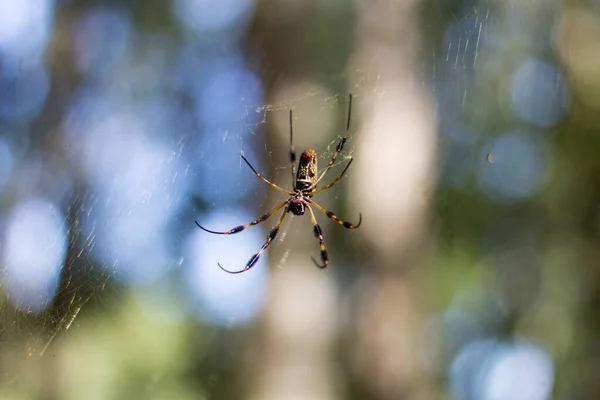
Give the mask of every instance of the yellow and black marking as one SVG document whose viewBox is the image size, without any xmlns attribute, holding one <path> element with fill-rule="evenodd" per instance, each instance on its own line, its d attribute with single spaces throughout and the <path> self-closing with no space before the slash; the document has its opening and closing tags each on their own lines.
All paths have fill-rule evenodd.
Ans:
<svg viewBox="0 0 600 400">
<path fill-rule="evenodd" d="M 311 193 L 311 196 L 320 192 L 328 189 L 334 185 L 343 178 L 344 175 L 347 170 L 351 164 L 353 160 L 351 157 L 350 159 L 346 166 L 340 175 L 338 175 L 334 181 L 327 185 L 318 189 L 314 190 L 314 187 Z"/>
<path fill-rule="evenodd" d="M 311 221 L 314 227 L 314 235 L 318 238 L 320 247 L 321 258 L 323 264 L 321 265 L 313 258 L 311 257 L 313 261 L 317 267 L 323 269 L 327 267 L 329 263 L 329 259 L 327 250 L 326 250 L 324 241 L 323 232 L 320 226 L 316 220 L 314 213 L 309 205 L 308 207 L 311 218 Z"/>
<path fill-rule="evenodd" d="M 238 271 L 230 271 L 218 264 L 221 269 L 229 273 L 234 274 L 245 272 L 254 266 L 278 234 L 280 226 L 288 212 L 297 215 L 303 215 L 308 208 L 313 226 L 313 232 L 319 242 L 322 265 L 313 260 L 319 268 L 326 268 L 329 263 L 329 257 L 326 249 L 322 230 L 317 221 L 311 205 L 315 206 L 318 210 L 347 229 L 355 229 L 359 227 L 362 221 L 362 215 L 359 213 L 359 222 L 355 225 L 340 219 L 333 213 L 314 202 L 311 198 L 315 194 L 330 188 L 342 179 L 354 159 L 351 157 L 343 170 L 332 182 L 321 188 L 317 189 L 317 185 L 334 165 L 337 157 L 343 150 L 345 144 L 348 140 L 352 105 L 352 95 L 349 94 L 348 117 L 345 135 L 336 146 L 336 150 L 324 171 L 318 177 L 317 160 L 317 152 L 312 149 L 308 149 L 302 153 L 298 162 L 298 169 L 296 174 L 296 155 L 293 144 L 293 115 L 291 109 L 289 114 L 290 124 L 290 150 L 289 154 L 294 191 L 288 191 L 271 182 L 258 173 L 246 158 L 241 154 L 243 160 L 257 177 L 269 186 L 288 195 L 288 199 L 281 203 L 272 210 L 247 224 L 238 226 L 228 231 L 221 232 L 209 230 L 203 227 L 196 221 L 197 225 L 208 233 L 228 235 L 238 233 L 252 226 L 263 222 L 279 210 L 285 207 L 279 219 L 267 236 L 266 241 L 258 252 L 252 256 L 243 269 Z"/>
<path fill-rule="evenodd" d="M 256 176 L 269 186 L 281 192 L 291 195 L 294 193 L 289 191 L 288 191 L 272 183 L 257 172 L 247 159 L 245 158 L 243 154 L 240 154 L 241 157 L 251 169 Z"/>
<path fill-rule="evenodd" d="M 309 200 L 310 204 L 314 205 L 318 210 L 322 212 L 328 217 L 348 229 L 355 229 L 359 227 L 362 221 L 362 214 L 359 213 L 359 222 L 355 225 L 340 219 L 334 214 L 323 207 L 316 203 L 312 200 Z"/>
<path fill-rule="evenodd" d="M 251 268 L 257 263 L 261 256 L 264 251 L 268 248 L 271 243 L 276 237 L 278 233 L 280 226 L 288 211 L 286 206 L 283 212 L 278 221 L 272 230 L 268 233 L 266 241 L 258 252 L 252 256 L 246 265 L 244 269 L 237 271 L 231 271 L 223 268 L 219 262 L 218 265 L 222 270 L 231 274 L 236 274 L 244 272 Z M 277 210 L 272 210 L 271 215 L 276 211 Z"/>
<path fill-rule="evenodd" d="M 235 227 L 228 231 L 221 232 L 217 231 L 213 231 L 203 227 L 196 220 L 195 222 L 198 227 L 205 231 L 213 234 L 217 234 L 228 235 L 238 233 L 246 229 L 251 226 L 256 225 L 263 222 L 283 207 L 290 201 L 286 200 L 269 212 L 261 216 L 255 220 L 247 224 Z"/>
<path fill-rule="evenodd" d="M 314 149 L 308 149 L 301 154 L 298 167 L 298 170 L 295 182 L 295 191 L 303 191 L 311 189 L 316 186 L 317 170 L 317 155 Z M 309 197 L 310 193 L 308 193 Z"/>
<path fill-rule="evenodd" d="M 289 155 L 291 168 L 292 181 L 294 182 L 296 178 L 296 169 L 295 171 L 296 165 L 296 153 L 294 149 L 293 142 L 293 116 L 291 108 L 289 113 L 290 135 L 290 151 Z"/>
<path fill-rule="evenodd" d="M 333 155 L 332 158 L 325 169 L 321 175 L 316 181 L 313 187 L 314 189 L 318 183 L 324 178 L 327 172 L 331 169 L 335 162 L 339 154 L 342 150 L 347 140 L 349 135 L 350 121 L 352 105 L 352 96 L 350 93 L 349 98 L 349 103 L 347 123 L 345 134 L 341 141 L 340 141 L 336 147 L 336 150 Z"/>
</svg>

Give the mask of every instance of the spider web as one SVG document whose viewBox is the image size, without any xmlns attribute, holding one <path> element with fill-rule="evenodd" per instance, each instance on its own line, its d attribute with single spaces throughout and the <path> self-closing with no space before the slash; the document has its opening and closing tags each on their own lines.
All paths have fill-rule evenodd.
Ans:
<svg viewBox="0 0 600 400">
<path fill-rule="evenodd" d="M 91 181 L 98 178 L 92 169 L 98 166 L 88 165 L 91 147 L 97 153 L 109 153 L 114 150 L 104 148 L 113 137 L 99 141 L 93 136 L 87 139 L 70 135 L 69 129 L 94 129 L 100 117 L 85 114 L 93 107 L 99 107 L 99 115 L 104 115 L 102 105 L 86 104 L 87 98 L 81 97 L 74 106 L 79 119 L 69 116 L 68 108 L 58 115 L 41 114 L 40 119 L 54 119 L 68 125 L 62 134 L 55 127 L 51 135 L 64 135 L 59 139 L 68 143 L 67 151 L 50 147 L 46 133 L 41 133 L 32 155 L 24 154 L 22 162 L 27 163 L 41 152 L 42 160 L 37 160 L 39 168 L 71 166 L 75 171 L 65 191 L 52 193 L 46 206 L 62 216 L 64 236 L 45 245 L 52 247 L 65 246 L 64 257 L 56 279 L 56 293 L 33 308 L 13 287 L 16 278 L 4 276 L 0 286 L 3 297 L 0 306 L 0 335 L 4 343 L 9 343 L 0 356 L 5 364 L 11 363 L 24 354 L 33 358 L 43 356 L 69 331 L 86 323 L 85 314 L 93 321 L 100 314 L 117 306 L 127 287 L 152 286 L 156 282 L 135 283 L 119 275 L 121 266 L 129 261 L 120 259 L 109 251 L 110 243 L 98 239 L 107 233 L 106 213 L 112 218 L 114 190 L 101 193 L 124 177 L 108 167 L 106 180 L 96 189 Z M 347 95 L 342 93 L 332 95 L 329 91 L 307 87 L 292 88 L 298 94 L 276 103 L 243 105 L 243 115 L 239 119 L 222 124 L 232 129 L 217 127 L 218 135 L 212 135 L 203 146 L 212 147 L 228 160 L 226 169 L 236 169 L 236 177 L 231 181 L 234 187 L 243 191 L 255 208 L 269 199 L 269 192 L 255 182 L 252 173 L 239 159 L 239 151 L 253 154 L 252 161 L 270 179 L 289 189 L 292 182 L 287 161 L 289 152 L 288 112 L 291 108 L 294 113 L 295 150 L 298 154 L 309 146 L 319 149 L 321 169 L 329 161 L 344 131 Z M 189 157 L 190 148 L 197 149 L 198 129 L 189 115 L 181 134 L 166 145 L 171 157 L 159 160 L 166 164 Z M 3 101 L 13 103 L 17 110 L 23 94 L 19 86 L 28 79 L 29 71 L 21 65 L 20 73 L 2 87 Z M 29 195 L 46 196 L 47 186 L 53 182 L 49 177 L 41 175 L 31 185 L 40 185 L 43 190 L 36 190 L 31 186 L 19 187 L 19 177 L 7 182 L 5 193 L 20 193 L 25 199 Z M 165 177 L 169 180 L 162 189 L 167 191 L 173 182 L 183 177 L 193 180 L 198 174 L 191 164 L 182 162 Z M 215 171 L 203 184 L 203 193 L 210 193 L 216 200 L 225 197 L 217 183 L 222 177 Z M 198 211 L 210 205 L 201 203 L 194 213 L 184 212 L 185 218 L 175 215 L 172 229 L 187 231 Z M 346 162 L 354 151 L 351 135 L 345 149 L 338 157 L 334 168 Z M 182 256 L 173 256 L 172 267 L 165 275 L 171 279 L 180 272 Z M 270 123 L 279 131 L 277 142 L 265 142 L 264 133 Z M 287 246 L 285 239 L 292 222 L 291 217 L 284 224 L 278 241 L 279 245 Z M 6 205 L 5 212 L 8 217 L 19 204 L 15 199 Z M 134 204 L 117 213 L 117 217 L 136 212 Z M 7 217 L 5 227 L 7 232 L 20 223 Z M 287 252 L 275 263 L 281 267 L 286 266 Z M 134 145 L 144 145 L 144 139 L 133 137 Z M 170 250 L 176 254 L 181 244 L 173 243 Z M 314 132 L 306 132 L 305 126 L 318 125 Z M 153 193 L 138 196 L 141 200 L 148 199 Z M 228 141 L 236 142 L 233 151 L 227 145 Z M 200 160 L 211 155 L 199 151 Z M 101 157 L 91 155 L 95 162 L 102 162 Z M 14 371 L 5 370 L 6 378 L 10 377 Z M 191 113 L 182 102 L 184 113 Z M 188 209 L 194 210 L 193 202 L 187 205 Z M 9 264 L 12 260 L 4 258 L 3 264 Z M 7 129 L 8 138 L 15 133 Z M 24 177 L 31 171 L 22 171 Z M 10 244 L 4 243 L 4 252 Z"/>
<path fill-rule="evenodd" d="M 40 61 L 23 56 L 3 59 L 0 93 L 4 107 L 9 107 L 14 114 L 5 114 L 1 122 L 6 144 L 13 146 L 11 176 L 3 189 L 3 217 L 4 239 L 27 221 L 26 232 L 34 232 L 55 219 L 61 223 L 44 232 L 54 236 L 43 244 L 44 249 L 35 248 L 37 236 L 32 235 L 26 242 L 30 247 L 19 251 L 53 251 L 60 254 L 55 275 L 46 284 L 50 294 L 34 293 L 22 276 L 4 276 L 0 284 L 0 337 L 4 345 L 0 355 L 3 365 L 10 365 L 24 355 L 34 358 L 55 353 L 66 333 L 102 319 L 119 305 L 126 293 L 139 301 L 162 280 L 175 286 L 186 258 L 183 252 L 185 238 L 194 227 L 193 220 L 219 202 L 246 203 L 255 212 L 269 207 L 270 195 L 238 158 L 242 151 L 265 176 L 287 188 L 291 185 L 288 159 L 289 145 L 288 111 L 293 109 L 295 150 L 299 154 L 308 147 L 317 149 L 321 169 L 327 164 L 344 132 L 348 94 L 344 88 L 348 78 L 347 72 L 317 75 L 313 81 L 299 82 L 281 88 L 272 101 L 266 102 L 256 85 L 247 75 L 235 81 L 233 97 L 226 100 L 239 106 L 235 114 L 203 127 L 193 103 L 206 104 L 187 88 L 196 78 L 197 53 L 186 54 L 194 60 L 180 66 L 179 75 L 188 78 L 183 82 L 169 82 L 173 75 L 159 75 L 165 59 L 152 57 L 153 40 L 141 40 L 137 53 L 129 56 L 130 47 L 106 56 L 111 61 L 101 67 L 111 70 L 112 81 L 107 81 L 85 54 L 78 62 L 79 71 L 91 78 L 88 83 L 72 87 L 67 98 L 52 90 L 40 104 L 29 104 L 31 91 L 48 83 L 39 74 L 47 73 L 46 79 L 53 80 L 61 71 L 44 70 Z M 143 225 L 114 227 L 131 214 L 135 214 L 135 220 L 162 220 L 157 234 L 166 242 L 165 251 L 155 255 L 165 267 L 157 272 L 145 271 L 150 277 L 138 279 L 126 270 L 137 259 L 123 250 L 114 250 L 125 242 L 127 248 L 151 246 L 153 237 L 136 242 L 135 236 L 144 236 Z M 350 90 L 360 102 L 363 87 L 382 94 L 384 89 L 377 86 L 379 75 L 357 69 Z M 292 245 L 284 239 L 295 221 L 285 220 L 277 244 L 283 247 L 283 255 L 273 263 L 284 268 Z M 353 131 L 334 166 L 335 172 L 351 157 L 354 151 Z M 118 23 L 119 14 L 102 9 L 96 18 L 105 18 L 102 23 Z M 235 172 L 228 182 L 236 193 L 227 193 L 220 184 L 227 170 Z M 16 262 L 6 253 L 13 244 L 3 241 L 4 269 Z M 161 208 L 153 215 L 154 209 L 139 207 L 162 195 Z M 242 61 L 239 55 L 216 65 L 228 67 Z M 219 75 L 210 75 L 203 84 L 220 86 Z M 78 16 L 83 23 L 93 24 L 92 11 Z M 135 179 L 127 175 L 127 169 L 148 170 Z M 170 105 L 157 95 L 166 88 L 170 96 Z M 128 185 L 133 187 L 131 197 L 119 197 Z M 144 103 L 141 92 L 155 96 L 155 100 Z M 175 299 L 185 312 L 191 312 L 183 299 Z M 3 372 L 10 382 L 14 370 L 6 367 Z M 36 221 L 26 213 L 41 213 L 43 220 Z M 154 111 L 157 116 L 149 125 L 144 122 Z M 375 101 L 362 109 L 376 109 L 380 104 Z M 222 168 L 214 168 L 217 156 L 223 160 Z M 162 49 L 164 54 L 174 54 L 175 47 Z M 22 145 L 20 135 L 25 133 L 28 141 Z M 158 175 L 158 182 L 142 175 Z M 17 214 L 22 203 L 30 207 Z M 264 232 L 254 234 L 262 243 Z M 161 76 L 161 80 L 151 79 L 152 74 Z M 267 138 L 268 128 L 275 132 Z M 33 303 L 29 295 L 39 297 Z"/>
<path fill-rule="evenodd" d="M 213 40 L 216 31 L 199 31 L 187 18 L 202 18 L 191 9 L 174 16 L 181 32 L 171 32 L 173 21 L 163 21 L 155 10 L 142 11 L 100 2 L 103 6 L 71 10 L 65 5 L 54 6 L 75 27 L 76 35 L 65 35 L 57 26 L 47 47 L 48 65 L 38 56 L 3 57 L 0 91 L 0 155 L 6 147 L 12 163 L 7 167 L 0 156 L 0 260 L 4 273 L 0 282 L 0 398 L 8 390 L 31 393 L 20 386 L 43 387 L 59 398 L 81 398 L 87 392 L 74 382 L 96 382 L 88 376 L 97 373 L 104 389 L 119 381 L 115 376 L 149 378 L 136 380 L 122 397 L 140 397 L 141 389 L 160 396 L 158 385 L 145 390 L 147 383 L 168 380 L 171 393 L 198 394 L 181 371 L 193 364 L 202 366 L 203 388 L 218 398 L 236 398 L 229 392 L 216 392 L 222 367 L 240 364 L 239 338 L 222 334 L 239 328 L 241 333 L 259 314 L 266 300 L 267 263 L 285 269 L 297 244 L 290 233 L 300 228 L 317 252 L 309 218 L 286 218 L 263 264 L 244 274 L 244 279 L 230 279 L 217 268 L 217 261 L 235 270 L 261 247 L 273 220 L 237 236 L 214 238 L 195 228 L 194 219 L 217 231 L 249 222 L 281 202 L 281 195 L 258 181 L 239 157 L 242 152 L 260 173 L 287 190 L 292 183 L 289 161 L 289 109 L 294 111 L 294 147 L 298 155 L 308 147 L 317 150 L 321 172 L 331 158 L 345 129 L 349 91 L 355 101 L 349 139 L 327 179 L 333 179 L 359 150 L 358 143 L 370 144 L 378 133 L 364 129 L 362 121 L 390 105 L 389 76 L 361 58 L 337 60 L 337 46 L 323 72 L 314 72 L 309 61 L 294 70 L 294 55 L 279 49 L 290 61 L 281 62 L 279 52 L 264 66 L 254 58 L 266 57 L 277 31 L 259 37 L 263 47 L 250 56 L 240 50 L 238 27 L 229 39 Z M 499 103 L 497 91 L 506 95 L 508 63 L 517 65 L 520 57 L 504 58 L 494 54 L 527 54 L 528 24 L 517 24 L 523 29 L 512 31 L 510 24 L 528 13 L 515 4 L 504 8 L 488 1 L 434 2 L 424 3 L 421 65 L 411 68 L 417 76 L 411 80 L 438 104 L 432 116 L 440 125 L 439 185 L 453 194 L 478 190 L 498 202 L 509 204 L 530 197 L 544 180 L 535 173 L 544 167 L 544 140 L 532 138 L 530 132 L 511 133 L 509 128 L 524 120 L 539 128 L 547 115 L 535 107 L 517 119 Z M 26 373 L 39 363 L 46 373 L 55 366 L 71 380 L 49 389 L 35 373 Z M 345 206 L 354 200 L 343 197 L 345 181 L 321 195 L 326 205 Z M 336 27 L 337 42 L 346 43 L 351 35 L 346 13 L 327 23 Z M 337 256 L 358 252 L 347 243 L 328 237 L 328 248 Z M 522 72 L 532 80 L 545 67 L 536 61 Z M 397 158 L 410 156 L 410 150 L 389 146 L 387 154 Z M 290 4 L 284 15 L 293 20 L 303 15 Z M 56 271 L 39 286 L 31 284 L 48 270 Z M 296 52 L 310 60 L 309 45 Z M 73 360 L 90 356 L 85 368 Z M 47 270 L 34 269 L 50 258 Z M 362 48 L 387 48 L 372 38 L 376 44 Z M 63 61 L 64 53 L 74 54 L 72 61 Z M 444 362 L 437 359 L 429 362 L 445 368 Z M 57 363 L 41 363 L 57 355 Z M 386 179 L 383 173 L 368 179 Z M 63 36 L 78 37 L 63 43 Z M 390 137 L 403 137 L 401 129 Z M 447 278 L 441 273 L 432 282 Z"/>
</svg>

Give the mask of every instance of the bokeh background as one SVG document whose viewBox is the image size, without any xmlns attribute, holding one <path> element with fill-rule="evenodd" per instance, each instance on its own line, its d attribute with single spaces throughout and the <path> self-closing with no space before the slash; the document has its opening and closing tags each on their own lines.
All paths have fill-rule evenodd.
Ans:
<svg viewBox="0 0 600 400">
<path fill-rule="evenodd" d="M 279 0 L 159 0 L 117 1 L 0 0 L 0 399 L 440 399 L 527 400 L 600 398 L 600 246 L 600 1 L 440 0 L 313 1 Z M 333 179 L 351 156 L 355 159 L 345 179 L 315 199 L 347 221 L 364 220 L 360 229 L 350 232 L 319 213 L 331 262 L 329 269 L 317 270 L 310 259 L 319 255 L 309 217 L 287 217 L 275 242 L 252 270 L 239 275 L 226 275 L 216 264 L 239 270 L 259 248 L 277 217 L 234 236 L 214 236 L 195 227 L 194 220 L 213 230 L 226 230 L 254 219 L 286 198 L 257 180 L 238 155 L 242 152 L 263 175 L 290 189 L 288 111 L 293 109 L 296 152 L 315 147 L 323 168 L 344 132 L 349 92 L 354 95 L 350 140 L 329 177 Z"/>
</svg>

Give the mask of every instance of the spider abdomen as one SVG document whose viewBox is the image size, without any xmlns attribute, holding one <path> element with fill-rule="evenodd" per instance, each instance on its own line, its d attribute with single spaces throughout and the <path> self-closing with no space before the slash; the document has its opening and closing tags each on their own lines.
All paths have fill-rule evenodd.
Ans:
<svg viewBox="0 0 600 400">
<path fill-rule="evenodd" d="M 295 189 L 300 191 L 305 190 L 314 186 L 316 182 L 317 178 L 317 155 L 314 149 L 308 149 L 301 154 L 299 162 L 298 167 L 295 184 Z"/>
</svg>

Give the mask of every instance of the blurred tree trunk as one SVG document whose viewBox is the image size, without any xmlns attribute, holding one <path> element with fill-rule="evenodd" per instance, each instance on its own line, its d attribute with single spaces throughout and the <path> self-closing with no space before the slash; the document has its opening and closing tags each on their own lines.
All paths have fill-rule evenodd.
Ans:
<svg viewBox="0 0 600 400">
<path fill-rule="evenodd" d="M 265 83 L 267 103 L 283 104 L 273 96 L 288 81 L 324 81 L 342 105 L 346 89 L 356 96 L 351 132 L 355 161 L 350 175 L 351 189 L 346 196 L 360 207 L 343 215 L 363 213 L 364 225 L 352 234 L 363 238 L 366 263 L 360 266 L 361 273 L 355 341 L 351 346 L 356 376 L 371 398 L 394 399 L 424 394 L 425 385 L 417 379 L 420 318 L 416 268 L 422 260 L 422 249 L 426 244 L 429 198 L 436 142 L 431 101 L 413 70 L 418 61 L 418 2 L 405 1 L 347 2 L 325 14 L 322 3 L 270 1 L 259 5 L 250 37 L 250 58 L 256 60 Z M 247 363 L 251 399 L 332 399 L 345 397 L 346 377 L 338 376 L 335 364 L 336 336 L 353 337 L 351 332 L 338 332 L 342 310 L 330 272 L 316 269 L 308 259 L 318 248 L 307 216 L 283 223 L 286 245 L 271 247 L 269 258 L 275 264 L 286 257 L 285 269 L 272 268 L 269 300 L 261 326 L 257 349 Z M 288 133 L 270 130 L 268 148 L 273 150 L 269 164 L 289 165 L 282 138 Z M 329 236 L 329 225 L 323 226 L 330 251 L 334 241 L 334 232 Z M 288 172 L 279 174 L 277 182 L 287 187 L 289 178 Z M 331 267 L 345 268 L 341 259 Z M 353 54 L 356 39 L 359 43 L 358 52 Z M 318 95 L 309 101 L 324 101 Z M 305 148 L 296 142 L 296 152 Z M 268 114 L 270 121 L 281 116 Z M 311 97 L 307 91 L 300 96 Z"/>
<path fill-rule="evenodd" d="M 433 100 L 415 70 L 419 71 L 420 28 L 419 1 L 388 1 L 360 2 L 358 30 L 359 47 L 350 70 L 366 70 L 379 76 L 370 87 L 361 87 L 358 112 L 361 116 L 361 130 L 357 135 L 355 168 L 351 179 L 358 197 L 358 207 L 365 211 L 365 223 L 361 233 L 368 244 L 366 254 L 371 256 L 358 290 L 359 302 L 356 323 L 355 368 L 369 399 L 436 398 L 420 371 L 422 315 L 420 310 L 419 269 L 427 254 L 430 198 L 433 187 L 436 144 L 434 107 Z"/>
<path fill-rule="evenodd" d="M 331 270 L 318 270 L 310 260 L 311 254 L 319 260 L 318 241 L 314 236 L 309 214 L 299 217 L 287 217 L 274 244 L 269 250 L 271 277 L 268 300 L 259 331 L 256 348 L 247 361 L 249 394 L 248 399 L 300 399 L 313 400 L 342 398 L 343 382 L 337 374 L 333 357 L 339 314 L 336 287 Z M 290 2 L 276 0 L 259 3 L 249 41 L 249 59 L 255 62 L 264 82 L 267 104 L 275 104 L 277 112 L 267 112 L 269 161 L 264 164 L 274 166 L 289 166 L 289 131 L 287 127 L 288 107 L 295 109 L 294 140 L 297 157 L 308 147 L 319 148 L 319 141 L 326 143 L 332 130 L 318 125 L 319 119 L 326 115 L 337 115 L 332 107 L 315 115 L 307 110 L 322 109 L 329 93 L 344 92 L 347 76 L 344 72 L 352 42 L 352 22 L 349 18 L 351 3 L 330 4 L 326 2 Z M 286 189 L 291 186 L 291 178 L 289 170 L 265 171 Z M 319 214 L 330 254 L 335 242 L 333 234 L 328 236 L 330 221 Z M 346 101 L 339 100 L 345 113 Z M 343 267 L 342 261 L 337 259 L 336 266 Z M 345 117 L 338 119 L 341 127 Z M 279 199 L 281 194 L 271 193 Z M 282 119 L 286 124 L 278 124 Z"/>
</svg>

